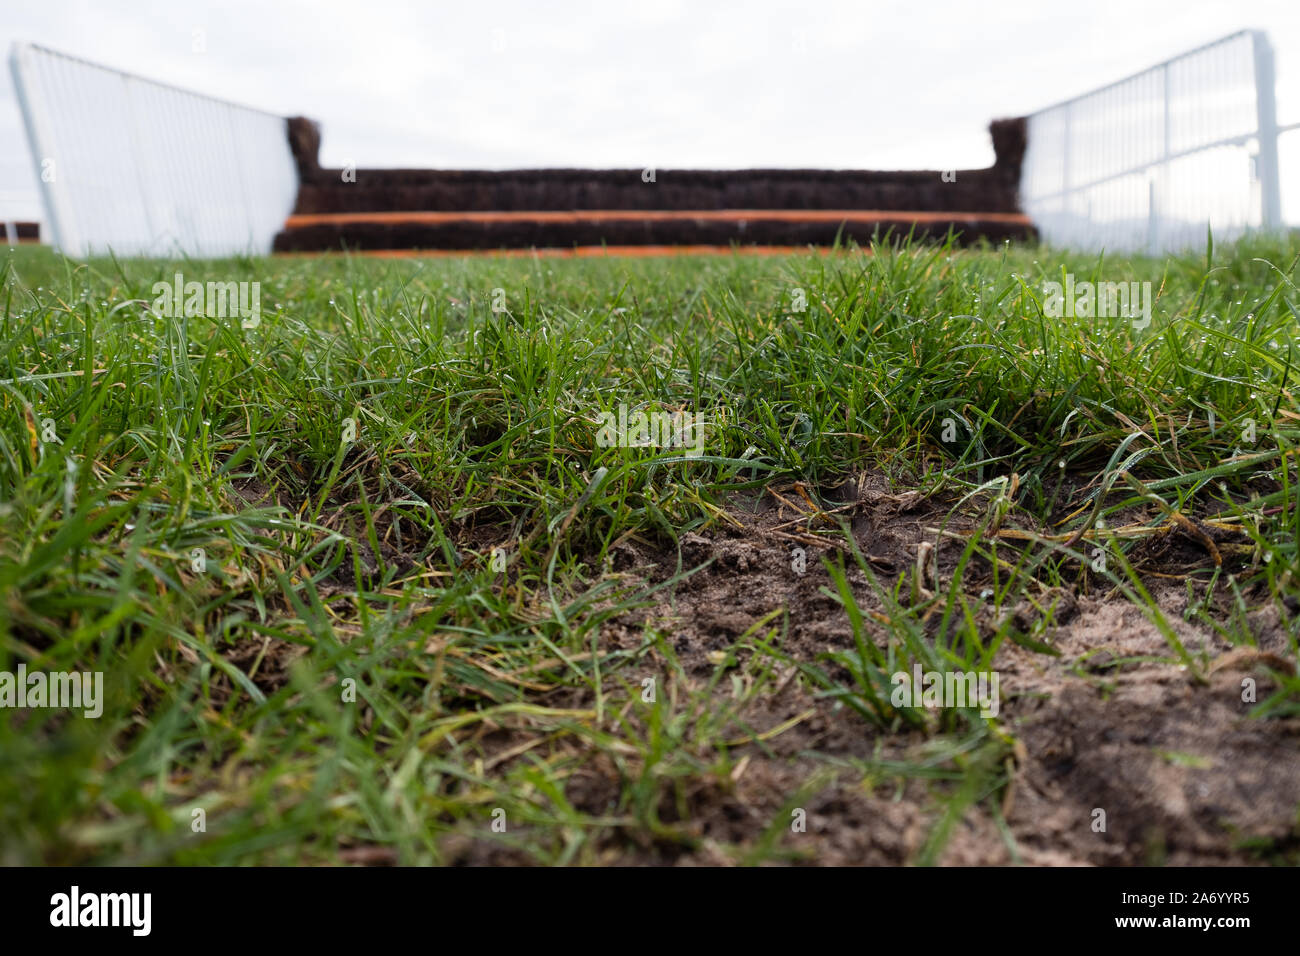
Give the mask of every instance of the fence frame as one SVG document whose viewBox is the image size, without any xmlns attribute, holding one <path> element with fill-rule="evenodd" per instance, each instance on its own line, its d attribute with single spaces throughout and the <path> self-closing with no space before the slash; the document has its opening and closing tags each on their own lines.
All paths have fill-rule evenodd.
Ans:
<svg viewBox="0 0 1300 956">
<path fill-rule="evenodd" d="M 1032 215 L 1031 205 L 1060 201 L 1063 207 L 1069 199 L 1102 185 L 1145 173 L 1149 181 L 1147 251 L 1158 251 L 1161 237 L 1162 201 L 1169 197 L 1160 189 L 1174 160 L 1229 146 L 1246 147 L 1252 140 L 1258 144 L 1254 155 L 1254 177 L 1259 186 L 1259 229 L 1272 231 L 1282 228 L 1280 175 L 1277 143 L 1280 134 L 1300 128 L 1300 123 L 1281 127 L 1276 123 L 1275 68 L 1273 49 L 1264 30 L 1241 30 L 1179 54 L 1110 83 L 1043 108 L 1026 117 L 1032 144 L 1033 119 L 1061 110 L 1062 117 L 1061 189 L 1034 195 L 1025 195 L 1025 183 L 1031 167 L 1027 161 L 1021 184 L 1021 204 Z M 1243 38 L 1250 37 L 1254 73 L 1255 109 L 1254 130 L 1227 136 L 1171 151 L 1170 68 L 1176 63 Z M 1158 72 L 1160 76 L 1161 151 L 1156 158 L 1133 163 L 1082 182 L 1072 182 L 1071 157 L 1072 113 L 1077 104 Z"/>
<path fill-rule="evenodd" d="M 288 142 L 285 116 L 145 77 L 36 44 L 19 41 L 11 47 L 10 67 L 44 209 L 51 245 L 67 254 L 86 255 L 114 246 L 85 227 L 86 209 L 79 209 L 66 187 L 62 169 L 53 177 L 43 176 L 43 159 L 60 156 L 61 143 L 48 119 L 53 116 L 37 68 L 37 57 L 45 56 L 102 72 L 107 77 L 116 76 L 122 83 L 123 101 L 128 119 L 124 129 L 135 179 L 132 188 L 138 193 L 140 206 L 151 239 L 145 244 L 155 247 L 168 239 L 185 254 L 220 255 L 270 251 L 274 232 L 258 226 L 258 216 L 242 161 L 229 174 L 229 178 L 214 190 L 236 191 L 242 198 L 242 223 L 250 235 L 246 243 L 202 234 L 202 230 L 167 230 L 158 222 L 162 192 L 146 181 L 146 146 L 139 113 L 139 92 L 179 94 L 224 110 L 226 120 L 243 113 L 270 118 L 281 124 L 282 164 L 281 173 L 291 173 L 293 197 L 298 192 L 297 171 Z M 292 211 L 293 200 L 287 188 L 289 176 L 285 176 L 284 205 L 280 222 Z M 141 245 L 138 240 L 121 240 L 124 247 Z M 156 248 L 152 254 L 168 254 L 177 250 Z M 232 138 L 231 149 L 238 153 L 240 146 Z"/>
</svg>

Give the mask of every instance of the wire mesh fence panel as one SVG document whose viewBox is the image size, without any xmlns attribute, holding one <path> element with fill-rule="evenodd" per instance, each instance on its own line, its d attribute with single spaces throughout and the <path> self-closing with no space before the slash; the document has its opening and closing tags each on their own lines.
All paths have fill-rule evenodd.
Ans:
<svg viewBox="0 0 1300 956">
<path fill-rule="evenodd" d="M 1280 227 L 1279 179 L 1272 53 L 1266 35 L 1258 31 L 1241 31 L 1092 92 L 1034 113 L 1028 119 L 1028 142 L 1021 179 L 1021 204 L 1048 243 L 1084 249 L 1163 252 L 1204 244 L 1208 225 L 1219 238 L 1232 239 L 1249 229 Z"/>
<path fill-rule="evenodd" d="M 217 256 L 267 252 L 296 201 L 298 182 L 283 117 L 180 89 L 29 44 L 17 44 L 11 53 L 11 65 L 54 245 L 70 254 L 166 255 Z"/>
</svg>

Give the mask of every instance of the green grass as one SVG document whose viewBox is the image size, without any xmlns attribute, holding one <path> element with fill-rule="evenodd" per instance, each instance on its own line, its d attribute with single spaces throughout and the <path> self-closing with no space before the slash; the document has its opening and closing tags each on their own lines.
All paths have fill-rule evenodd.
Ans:
<svg viewBox="0 0 1300 956">
<path fill-rule="evenodd" d="M 1254 545 L 1246 571 L 1198 575 L 1199 619 L 1236 643 L 1251 641 L 1243 614 L 1297 592 L 1298 239 L 1245 242 L 1168 260 L 1070 255 L 1037 248 L 877 247 L 872 255 L 634 260 L 601 259 L 68 261 L 40 248 L 9 251 L 0 268 L 0 669 L 103 670 L 108 700 L 98 721 L 54 710 L 0 713 L 0 863 L 336 863 L 344 846 L 386 846 L 401 863 L 441 863 L 457 837 L 472 836 L 539 863 L 593 862 L 702 847 L 690 822 L 692 793 L 726 790 L 743 748 L 762 749 L 745 708 L 773 690 L 785 665 L 881 740 L 921 733 L 931 748 L 909 760 L 830 761 L 776 816 L 718 852 L 745 863 L 792 858 L 780 837 L 798 800 L 838 779 L 885 787 L 920 779 L 934 800 L 930 834 L 916 862 L 933 862 L 968 806 L 996 807 L 1015 735 L 973 708 L 939 715 L 889 705 L 889 674 L 920 660 L 929 669 L 986 669 L 1005 639 L 1049 648 L 1008 625 L 982 637 L 961 580 L 970 561 L 993 567 L 992 604 L 1008 607 L 1038 586 L 1076 586 L 1092 546 L 1106 546 L 1109 563 L 1093 580 L 1145 609 L 1169 637 L 1169 655 L 1201 674 L 1206 662 L 1180 644 L 1129 558 L 1143 530 L 1118 531 L 1139 505 L 1150 529 L 1179 514 L 1239 524 Z M 898 488 L 967 496 L 980 515 L 952 582 L 929 592 L 924 575 L 882 576 L 852 547 L 827 573 L 854 649 L 808 661 L 785 651 L 780 613 L 737 641 L 708 682 L 688 681 L 667 634 L 648 622 L 635 649 L 612 650 L 601 629 L 666 595 L 635 575 L 605 573 L 609 549 L 628 534 L 663 544 L 716 523 L 734 494 L 797 479 L 811 492 L 863 469 L 888 473 Z M 1081 280 L 1153 282 L 1154 322 L 1140 331 L 1122 319 L 1053 319 L 1043 315 L 1043 284 L 1069 271 Z M 597 446 L 598 415 L 620 404 L 692 411 L 709 422 L 703 455 Z M 164 317 L 151 310 L 153 284 L 181 270 L 187 280 L 261 282 L 262 321 Z M 619 781 L 604 810 L 574 807 L 565 784 L 597 764 Z M 1300 713 L 1295 682 L 1261 705 L 1273 716 Z M 510 759 L 488 746 L 492 727 L 509 728 Z M 994 533 L 1011 524 L 1031 531 L 1015 548 Z M 642 700 L 645 674 L 659 674 L 655 700 Z M 496 807 L 511 821 L 505 834 L 490 829 Z M 942 617 L 937 640 L 922 625 L 927 613 Z M 205 549 L 206 570 L 191 569 L 193 548 Z M 504 573 L 491 565 L 496 546 L 509 556 Z"/>
</svg>

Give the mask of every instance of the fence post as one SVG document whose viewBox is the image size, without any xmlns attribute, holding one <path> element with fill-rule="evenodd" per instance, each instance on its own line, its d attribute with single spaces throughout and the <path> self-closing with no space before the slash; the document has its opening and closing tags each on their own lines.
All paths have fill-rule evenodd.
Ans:
<svg viewBox="0 0 1300 956">
<path fill-rule="evenodd" d="M 1149 207 L 1148 252 L 1153 255 L 1159 253 L 1160 241 L 1160 209 L 1159 204 L 1168 184 L 1171 147 L 1171 127 L 1169 63 L 1165 62 L 1161 68 L 1162 126 L 1162 142 L 1161 157 L 1158 168 L 1149 172 Z"/>
<path fill-rule="evenodd" d="M 1067 102 L 1064 107 L 1062 124 L 1063 130 L 1063 137 L 1061 187 L 1062 197 L 1061 201 L 1062 221 L 1068 221 L 1069 209 L 1070 191 L 1072 136 L 1071 126 L 1072 114 L 1071 102 Z"/>
<path fill-rule="evenodd" d="M 42 195 L 52 246 L 66 254 L 81 254 L 79 235 L 71 214 L 63 199 L 62 185 L 57 182 L 60 173 L 57 150 L 50 130 L 45 124 L 45 118 L 49 115 L 41 98 L 39 86 L 32 74 L 34 67 L 31 45 L 16 42 L 11 50 L 10 65 L 17 97 L 31 149 L 35 173 Z M 42 157 L 55 159 L 52 181 L 46 179 L 42 165 Z"/>
<path fill-rule="evenodd" d="M 1278 134 L 1275 98 L 1275 76 L 1273 52 L 1266 34 L 1261 31 L 1252 31 L 1254 57 L 1259 150 L 1257 157 L 1257 173 L 1260 183 L 1261 215 L 1261 228 L 1272 231 L 1281 228 L 1281 212 L 1279 166 L 1277 143 Z"/>
</svg>

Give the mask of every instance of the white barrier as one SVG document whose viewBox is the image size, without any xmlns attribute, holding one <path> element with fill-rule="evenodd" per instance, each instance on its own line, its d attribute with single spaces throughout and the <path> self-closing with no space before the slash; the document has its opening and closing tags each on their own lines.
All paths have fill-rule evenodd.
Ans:
<svg viewBox="0 0 1300 956">
<path fill-rule="evenodd" d="M 11 66 L 54 246 L 73 256 L 97 254 L 222 256 L 246 253 L 265 254 L 295 203 L 298 182 L 284 118 L 155 82 L 33 45 L 14 44 Z"/>
<path fill-rule="evenodd" d="M 1021 205 L 1049 244 L 1092 250 L 1165 252 L 1204 245 L 1208 223 L 1217 238 L 1232 239 L 1249 229 L 1281 228 L 1280 181 L 1276 120 L 1273 55 L 1265 33 L 1243 30 L 1105 87 L 1032 114 L 1028 119 L 1028 141 L 1021 179 Z"/>
</svg>

